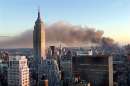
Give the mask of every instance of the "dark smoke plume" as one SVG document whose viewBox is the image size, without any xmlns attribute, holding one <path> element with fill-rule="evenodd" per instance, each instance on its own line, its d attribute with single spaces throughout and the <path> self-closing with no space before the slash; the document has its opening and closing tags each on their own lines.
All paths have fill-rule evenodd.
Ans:
<svg viewBox="0 0 130 86">
<path fill-rule="evenodd" d="M 100 30 L 95 30 L 94 28 L 84 27 L 74 25 L 68 24 L 70 23 L 61 22 L 57 22 L 49 26 L 47 26 L 46 31 L 46 41 L 47 43 L 51 42 L 49 43 L 59 42 L 63 43 L 67 45 L 70 43 L 73 43 L 73 45 L 77 43 L 83 43 L 87 45 L 87 43 L 89 43 L 101 45 L 112 45 L 114 42 L 111 38 L 103 37 L 104 32 Z M 0 41 L 0 48 L 31 48 L 33 44 L 33 29 L 29 30 L 28 30 L 17 36 L 9 38 L 9 39 L 4 41 Z"/>
</svg>

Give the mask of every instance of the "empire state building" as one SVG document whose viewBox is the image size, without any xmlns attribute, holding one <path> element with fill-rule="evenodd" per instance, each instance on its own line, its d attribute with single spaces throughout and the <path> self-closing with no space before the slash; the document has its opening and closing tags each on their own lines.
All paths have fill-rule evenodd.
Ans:
<svg viewBox="0 0 130 86">
<path fill-rule="evenodd" d="M 38 12 L 38 16 L 37 19 L 35 23 L 33 34 L 33 44 L 34 54 L 35 62 L 38 66 L 39 63 L 40 65 L 42 61 L 46 58 L 45 53 L 45 26 L 41 19 L 39 10 Z"/>
</svg>

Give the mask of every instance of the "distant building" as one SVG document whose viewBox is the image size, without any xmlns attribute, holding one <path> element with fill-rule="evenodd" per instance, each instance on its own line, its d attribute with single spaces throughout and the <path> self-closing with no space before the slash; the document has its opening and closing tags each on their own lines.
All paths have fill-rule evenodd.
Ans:
<svg viewBox="0 0 130 86">
<path fill-rule="evenodd" d="M 8 71 L 7 72 L 8 68 L 8 64 L 4 62 L 1 60 L 0 61 L 0 86 L 7 86 L 7 73 Z"/>
<path fill-rule="evenodd" d="M 129 68 L 127 67 L 129 67 L 127 59 L 127 56 L 123 55 L 119 53 L 120 54 L 115 54 L 111 55 L 113 56 L 113 72 L 114 82 L 115 86 L 129 86 L 128 83 L 129 85 L 129 81 L 128 77 L 130 76 L 129 73 Z"/>
<path fill-rule="evenodd" d="M 34 55 L 36 65 L 38 68 L 38 64 L 40 64 L 42 60 L 46 59 L 45 56 L 45 28 L 44 24 L 41 19 L 40 17 L 40 13 L 38 10 L 38 17 L 35 23 L 33 34 L 33 41 Z"/>
<path fill-rule="evenodd" d="M 44 74 L 47 75 L 48 82 L 48 86 L 60 86 L 60 72 L 58 66 L 57 61 L 51 58 L 47 58 L 49 59 L 44 60 L 42 64 L 38 66 L 41 66 L 39 68 L 42 70 L 39 70 L 39 71 L 38 75 L 39 73 L 38 78 L 39 79 L 38 82 L 39 82 L 38 85 L 38 86 L 42 86 L 43 81 L 42 78 L 44 75 Z"/>
<path fill-rule="evenodd" d="M 113 72 L 112 57 L 110 56 L 111 57 L 107 56 L 75 56 L 73 57 L 72 58 L 72 69 L 74 77 L 74 81 L 75 79 L 77 83 L 78 82 L 81 80 L 86 80 L 89 84 L 90 82 L 90 86 L 113 86 Z"/>
<path fill-rule="evenodd" d="M 37 77 L 42 75 L 39 74 L 39 71 L 44 70 L 40 68 L 42 66 L 42 62 L 46 59 L 45 50 L 46 46 L 45 45 L 45 26 L 41 19 L 40 15 L 40 11 L 38 11 L 38 15 L 37 19 L 35 23 L 33 34 L 33 52 L 34 50 L 33 54 L 34 52 L 34 57 L 35 69 L 36 83 L 37 85 L 39 83 L 40 79 Z"/>
<path fill-rule="evenodd" d="M 70 86 L 68 85 L 72 84 L 72 56 L 71 51 L 67 51 L 66 55 L 61 56 L 60 63 L 60 67 L 62 74 L 61 75 L 63 82 L 63 86 Z"/>
<path fill-rule="evenodd" d="M 7 73 L 8 68 L 8 64 L 2 62 L 2 60 L 0 60 L 0 73 L 4 73 L 4 75 L 6 71 Z"/>
<path fill-rule="evenodd" d="M 43 81 L 44 74 L 45 76 L 46 74 L 47 83 L 48 81 L 48 86 L 60 86 L 60 74 L 59 67 L 56 57 L 55 46 L 50 46 L 48 49 L 46 60 L 45 58 L 40 65 L 38 67 L 38 81 L 37 85 L 39 86 L 43 86 L 44 79 Z"/>
<path fill-rule="evenodd" d="M 6 51 L 1 51 L 0 54 L 0 59 L 2 62 L 3 63 L 8 64 L 9 56 L 8 52 Z"/>
<path fill-rule="evenodd" d="M 14 56 L 16 57 L 13 56 L 9 58 L 9 62 L 8 75 L 8 86 L 30 86 L 29 81 L 30 83 L 29 76 L 29 69 L 27 64 L 27 60 L 25 56 Z"/>
<path fill-rule="evenodd" d="M 60 63 L 61 67 L 61 69 L 64 73 L 64 78 L 69 79 L 73 78 L 71 77 L 72 75 L 72 60 L 62 59 Z"/>
</svg>

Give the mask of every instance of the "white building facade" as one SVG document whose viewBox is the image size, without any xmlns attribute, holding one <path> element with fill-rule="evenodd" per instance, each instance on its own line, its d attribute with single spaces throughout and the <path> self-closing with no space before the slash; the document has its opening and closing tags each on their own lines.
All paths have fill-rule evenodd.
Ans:
<svg viewBox="0 0 130 86">
<path fill-rule="evenodd" d="M 29 81 L 30 83 L 29 76 L 29 69 L 27 64 L 27 60 L 25 56 L 13 56 L 9 58 L 9 62 L 8 75 L 8 86 L 30 86 Z"/>
</svg>

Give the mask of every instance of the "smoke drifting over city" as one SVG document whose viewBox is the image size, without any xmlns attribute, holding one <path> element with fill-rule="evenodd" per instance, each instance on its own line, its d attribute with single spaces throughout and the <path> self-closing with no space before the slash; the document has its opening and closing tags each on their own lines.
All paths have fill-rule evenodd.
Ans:
<svg viewBox="0 0 130 86">
<path fill-rule="evenodd" d="M 103 37 L 104 32 L 100 30 L 95 30 L 95 28 L 84 27 L 78 26 L 63 22 L 57 22 L 51 25 L 47 26 L 46 31 L 46 41 L 47 43 L 52 42 L 50 43 L 58 42 L 63 43 L 67 45 L 70 45 L 68 44 L 73 43 L 73 45 L 76 43 L 83 43 L 87 45 L 87 43 L 90 43 L 98 45 L 107 45 L 111 46 L 114 42 L 113 39 L 105 37 Z M 14 37 L 10 37 L 9 39 L 4 41 L 0 41 L 0 48 L 32 48 L 33 46 L 33 29 L 31 29 L 26 31 L 21 34 Z"/>
</svg>

